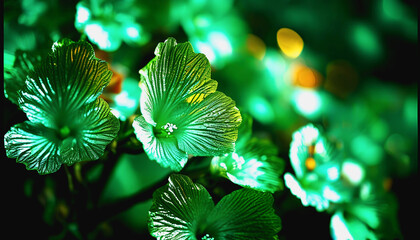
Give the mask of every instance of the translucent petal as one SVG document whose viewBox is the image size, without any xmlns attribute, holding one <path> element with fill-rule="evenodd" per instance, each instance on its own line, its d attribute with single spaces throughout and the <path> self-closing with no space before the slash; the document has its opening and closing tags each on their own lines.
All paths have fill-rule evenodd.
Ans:
<svg viewBox="0 0 420 240">
<path fill-rule="evenodd" d="M 164 166 L 169 166 L 173 169 L 180 170 L 185 163 L 187 154 L 203 156 L 218 155 L 233 151 L 237 135 L 237 129 L 241 121 L 241 117 L 234 101 L 222 93 L 216 92 L 217 82 L 210 78 L 210 65 L 204 54 L 196 54 L 189 43 L 177 44 L 174 38 L 169 38 L 163 43 L 159 43 L 155 51 L 156 57 L 140 70 L 142 94 L 140 101 L 140 106 L 144 121 L 140 120 L 137 124 L 139 132 L 146 132 L 137 136 L 143 144 L 151 159 L 155 159 Z M 172 167 L 169 162 L 174 160 L 179 162 Z"/>
<path fill-rule="evenodd" d="M 202 185 L 193 183 L 189 177 L 182 175 L 174 174 L 169 177 L 169 184 L 156 190 L 153 195 L 153 204 L 149 212 L 150 219 L 149 222 L 149 230 L 151 235 L 161 240 L 172 239 L 189 239 L 194 240 L 196 239 L 195 234 L 198 228 L 200 228 L 208 215 L 214 207 L 214 204 L 211 197 L 207 191 Z"/>
<path fill-rule="evenodd" d="M 97 99 L 97 101 L 88 105 L 81 110 L 75 123 L 76 129 L 75 128 L 76 133 L 74 137 L 70 136 L 64 140 L 61 145 L 61 155 L 64 163 L 70 165 L 76 162 L 88 160 L 96 160 L 103 155 L 105 148 L 116 136 L 119 130 L 119 122 L 115 116 L 110 111 L 108 104 L 102 99 Z"/>
<path fill-rule="evenodd" d="M 18 91 L 25 87 L 25 83 L 26 77 L 30 71 L 34 70 L 35 66 L 41 62 L 41 57 L 37 54 L 32 52 L 24 51 L 17 50 L 15 54 L 15 59 L 12 66 L 5 66 L 4 73 L 5 71 L 4 86 L 4 92 L 6 97 L 11 101 L 16 104 L 18 104 Z"/>
<path fill-rule="evenodd" d="M 281 176 L 283 174 L 284 166 L 284 162 L 282 158 L 277 157 L 277 148 L 269 141 L 265 139 L 253 138 L 248 138 L 248 140 L 236 145 L 234 153 L 219 157 L 214 157 L 212 161 L 212 167 L 218 168 L 223 173 L 234 183 L 245 187 L 249 187 L 257 190 L 273 192 L 284 189 Z"/>
<path fill-rule="evenodd" d="M 155 160 L 163 167 L 169 167 L 175 171 L 180 171 L 186 163 L 188 159 L 188 154 L 178 148 L 178 144 L 176 138 L 172 137 L 164 137 L 160 138 L 156 137 L 153 130 L 154 128 L 151 124 L 147 123 L 143 116 L 139 116 L 134 119 L 133 124 L 137 138 L 142 142 L 146 153 L 151 160 Z"/>
<path fill-rule="evenodd" d="M 345 218 L 343 212 L 339 211 L 332 216 L 330 226 L 332 238 L 337 240 L 360 239 L 370 239 L 374 240 L 379 239 L 375 235 L 373 231 L 361 221 L 357 218 L 350 215 Z"/>
<path fill-rule="evenodd" d="M 94 57 L 94 52 L 92 47 L 86 42 L 81 41 L 76 43 L 69 40 L 64 40 L 54 44 L 51 53 L 43 64 L 35 68 L 35 71 L 30 73 L 26 81 L 26 88 L 22 90 L 19 100 L 19 104 L 28 117 L 30 121 L 41 123 L 48 127 L 59 127 L 61 120 L 73 115 L 75 111 L 81 108 L 84 104 L 94 102 L 102 92 L 103 89 L 109 82 L 113 73 L 108 69 L 107 63 Z"/>
<path fill-rule="evenodd" d="M 28 170 L 36 170 L 41 174 L 46 174 L 56 172 L 60 167 L 62 163 L 59 153 L 58 139 L 53 130 L 45 127 L 43 125 L 26 121 L 26 122 L 15 125 L 5 134 L 4 141 L 7 156 L 10 158 L 16 158 L 17 162 L 25 164 Z"/>
<path fill-rule="evenodd" d="M 273 239 L 276 234 L 281 230 L 281 222 L 280 217 L 275 214 L 272 205 L 274 201 L 273 196 L 269 193 L 264 193 L 252 189 L 244 188 L 243 189 L 237 190 L 226 196 L 219 202 L 211 213 L 208 218 L 208 225 L 204 231 L 212 237 L 216 239 Z"/>
<path fill-rule="evenodd" d="M 179 121 L 178 130 L 175 134 L 178 140 L 179 148 L 190 154 L 201 156 L 207 156 L 220 155 L 234 151 L 234 144 L 237 138 L 238 131 L 237 129 L 241 122 L 241 116 L 239 111 L 235 106 L 235 102 L 224 94 L 220 92 L 216 92 L 211 94 L 198 103 L 190 106 L 185 110 L 184 115 Z"/>
<path fill-rule="evenodd" d="M 163 43 L 159 43 L 155 51 L 156 57 L 143 68 L 140 72 L 142 84 L 141 85 L 142 90 L 141 101 L 141 111 L 146 121 L 154 125 L 159 121 L 167 121 L 171 116 L 171 112 L 191 96 L 207 95 L 215 91 L 218 83 L 210 78 L 210 74 L 211 70 L 210 65 L 205 55 L 194 53 L 190 43 L 185 43 L 177 44 L 175 39 L 169 38 Z M 193 104 L 200 99 L 197 97 L 189 102 Z"/>
</svg>

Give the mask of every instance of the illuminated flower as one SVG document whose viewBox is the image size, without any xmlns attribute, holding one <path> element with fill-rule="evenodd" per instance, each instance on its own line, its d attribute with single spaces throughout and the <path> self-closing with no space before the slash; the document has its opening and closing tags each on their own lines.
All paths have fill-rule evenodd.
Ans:
<svg viewBox="0 0 420 240">
<path fill-rule="evenodd" d="M 340 180 L 341 170 L 341 161 L 335 153 L 334 148 L 327 140 L 319 130 L 311 124 L 303 127 L 294 133 L 290 149 L 290 158 L 291 164 L 295 172 L 296 177 L 289 173 L 284 174 L 285 183 L 292 193 L 301 199 L 303 205 L 316 207 L 319 212 L 328 208 L 331 202 L 335 203 L 344 201 L 350 197 L 350 193 Z"/>
<path fill-rule="evenodd" d="M 114 51 L 119 48 L 122 42 L 123 41 L 129 44 L 140 45 L 146 43 L 149 39 L 149 34 L 143 31 L 143 27 L 136 22 L 136 17 L 140 15 L 140 10 L 132 0 L 118 1 L 88 0 L 83 0 L 78 3 L 76 7 L 77 9 L 75 21 L 75 26 L 77 30 L 83 32 L 88 36 L 89 40 L 96 44 L 100 49 L 108 51 Z"/>
<path fill-rule="evenodd" d="M 239 129 L 239 136 L 235 148 L 235 152 L 227 154 L 223 156 L 217 156 L 212 159 L 212 168 L 215 170 L 220 172 L 234 183 L 246 187 L 253 188 L 257 190 L 273 192 L 280 190 L 283 188 L 281 177 L 284 169 L 284 162 L 281 158 L 277 157 L 277 148 L 268 140 L 251 137 L 246 128 L 251 128 L 250 124 L 246 127 L 245 123 L 250 122 L 253 118 L 247 118 L 248 122 L 244 120 Z"/>
<path fill-rule="evenodd" d="M 147 66 L 140 70 L 142 94 L 140 100 L 141 115 L 134 120 L 133 125 L 137 138 L 143 143 L 145 151 L 151 160 L 156 160 L 162 167 L 169 167 L 176 171 L 180 171 L 188 160 L 188 154 L 199 156 L 213 156 L 222 155 L 234 151 L 235 142 L 237 138 L 238 128 L 241 122 L 241 116 L 232 99 L 220 92 L 216 91 L 217 82 L 210 78 L 210 65 L 204 54 L 196 54 L 189 43 L 177 44 L 174 38 L 169 38 L 163 43 L 159 43 L 155 51 L 156 56 Z"/>
<path fill-rule="evenodd" d="M 367 199 L 354 199 L 351 203 L 343 205 L 339 210 L 335 212 L 331 219 L 330 225 L 331 235 L 335 240 L 360 239 L 400 239 L 401 237 L 400 231 L 397 222 L 397 205 L 395 199 L 386 194 L 387 195 L 377 195 L 373 198 Z"/>
<path fill-rule="evenodd" d="M 189 177 L 183 175 L 173 174 L 169 179 L 169 184 L 160 188 L 153 193 L 153 204 L 149 212 L 149 230 L 151 235 L 161 240 L 172 239 L 275 239 L 276 234 L 281 230 L 281 221 L 272 208 L 273 198 L 270 193 L 265 193 L 245 188 L 233 192 L 226 196 L 215 206 L 213 201 L 210 195 L 202 185 L 193 183 Z"/>
<path fill-rule="evenodd" d="M 213 67 L 222 67 L 238 54 L 240 54 L 238 50 L 246 44 L 246 40 L 247 34 L 246 25 L 241 18 L 233 6 L 232 1 L 223 1 L 218 0 L 214 1 L 192 2 L 186 13 L 180 13 L 184 15 L 180 19 L 181 24 L 190 41 L 194 48 L 206 55 Z"/>
<path fill-rule="evenodd" d="M 19 93 L 19 105 L 26 114 L 29 120 L 14 126 L 6 134 L 4 139 L 7 156 L 25 164 L 28 170 L 36 170 L 41 174 L 47 174 L 57 171 L 62 164 L 71 165 L 77 162 L 98 159 L 103 153 L 105 148 L 115 137 L 119 129 L 119 122 L 110 112 L 108 104 L 103 100 L 98 98 L 105 86 L 110 82 L 111 74 L 106 63 L 94 57 L 93 48 L 87 43 L 82 41 L 75 43 L 69 40 L 64 40 L 54 44 L 50 55 L 26 77 L 26 85 Z"/>
</svg>

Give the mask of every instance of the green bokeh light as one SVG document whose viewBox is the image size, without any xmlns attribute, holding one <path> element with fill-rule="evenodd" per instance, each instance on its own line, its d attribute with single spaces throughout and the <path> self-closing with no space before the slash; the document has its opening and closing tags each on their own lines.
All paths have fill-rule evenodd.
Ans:
<svg viewBox="0 0 420 240">
<path fill-rule="evenodd" d="M 266 124 L 270 123 L 274 121 L 275 117 L 271 104 L 264 98 L 259 96 L 253 96 L 255 97 L 250 97 L 248 102 L 250 114 L 256 119 L 262 123 L 266 123 Z"/>
<path fill-rule="evenodd" d="M 361 159 L 362 161 L 368 165 L 373 165 L 377 164 L 382 161 L 384 155 L 383 150 L 379 144 L 378 146 L 378 144 L 368 137 L 364 135 L 359 135 L 354 138 L 351 143 L 351 149 L 354 155 Z"/>
<path fill-rule="evenodd" d="M 382 52 L 381 44 L 379 38 L 377 34 L 372 27 L 365 24 L 360 23 L 358 24 L 354 24 L 351 30 L 350 36 L 351 36 L 354 45 L 359 52 L 364 56 L 370 58 L 376 58 L 380 56 Z"/>
</svg>

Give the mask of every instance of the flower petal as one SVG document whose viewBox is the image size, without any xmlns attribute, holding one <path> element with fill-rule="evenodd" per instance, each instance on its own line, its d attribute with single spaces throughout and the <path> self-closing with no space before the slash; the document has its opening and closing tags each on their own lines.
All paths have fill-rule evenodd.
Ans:
<svg viewBox="0 0 420 240">
<path fill-rule="evenodd" d="M 275 214 L 272 205 L 274 201 L 273 196 L 269 193 L 264 193 L 252 189 L 244 188 L 243 189 L 237 190 L 226 196 L 218 203 L 207 219 L 209 226 L 203 231 L 211 237 L 218 239 L 273 239 L 276 234 L 281 230 L 281 222 L 280 217 Z"/>
<path fill-rule="evenodd" d="M 52 52 L 42 64 L 35 68 L 34 72 L 30 73 L 26 81 L 26 87 L 21 92 L 19 100 L 20 106 L 31 122 L 41 123 L 46 126 L 56 128 L 57 121 L 66 117 L 81 108 L 84 104 L 94 102 L 102 92 L 103 89 L 109 82 L 113 73 L 108 69 L 107 63 L 94 57 L 94 53 L 93 49 L 87 42 L 81 41 L 76 43 L 66 39 L 53 45 Z"/>
<path fill-rule="evenodd" d="M 41 62 L 41 58 L 39 54 L 32 52 L 17 50 L 15 54 L 15 58 L 12 66 L 5 64 L 4 92 L 6 97 L 15 104 L 18 104 L 18 91 L 24 88 L 25 84 L 26 77 L 30 71 L 34 70 L 35 66 Z"/>
<path fill-rule="evenodd" d="M 172 137 L 165 138 L 165 137 L 160 138 L 156 137 L 153 130 L 155 128 L 145 120 L 144 116 L 139 116 L 134 119 L 133 124 L 137 138 L 142 142 L 144 147 L 145 151 L 150 159 L 156 161 L 163 167 L 169 167 L 175 171 L 180 171 L 186 163 L 188 159 L 188 154 L 176 147 L 178 146 L 176 138 Z"/>
<path fill-rule="evenodd" d="M 186 160 L 180 153 L 204 156 L 220 155 L 233 151 L 235 142 L 237 138 L 237 129 L 241 122 L 241 117 L 234 101 L 222 93 L 216 92 L 217 82 L 210 78 L 210 65 L 205 55 L 194 53 L 190 43 L 177 44 L 174 38 L 169 38 L 163 43 L 159 43 L 155 51 L 156 57 L 140 70 L 142 94 L 140 99 L 141 111 L 145 122 L 141 124 L 146 132 L 146 136 L 138 135 L 139 140 L 143 142 L 144 146 L 150 157 L 161 163 L 169 162 L 168 156 L 164 152 L 174 155 L 176 149 L 176 158 L 171 160 L 183 161 L 172 166 L 167 164 L 165 165 L 177 170 L 185 164 Z M 165 157 L 160 161 L 159 157 Z M 152 152 L 157 150 L 161 152 Z M 171 149 L 163 149 L 167 147 Z"/>
<path fill-rule="evenodd" d="M 337 240 L 370 239 L 374 240 L 378 239 L 374 232 L 360 220 L 350 215 L 345 218 L 343 212 L 338 211 L 331 217 L 330 228 L 332 237 Z"/>
<path fill-rule="evenodd" d="M 88 160 L 96 160 L 102 156 L 106 147 L 117 135 L 120 125 L 118 119 L 111 113 L 108 105 L 104 100 L 99 98 L 95 102 L 88 105 L 78 114 L 77 122 L 75 125 L 80 129 L 76 129 L 77 133 L 75 137 L 69 137 L 62 142 L 61 147 L 61 153 L 63 162 L 69 165 L 74 164 L 72 163 Z"/>
<path fill-rule="evenodd" d="M 195 184 L 187 176 L 176 174 L 174 174 L 169 177 L 169 184 L 156 190 L 153 195 L 153 204 L 149 212 L 149 230 L 151 235 L 161 240 L 170 239 L 196 239 L 195 235 L 198 228 L 202 227 L 202 223 L 214 207 L 214 204 L 211 197 L 205 188 L 199 184 Z"/>
<path fill-rule="evenodd" d="M 179 148 L 190 154 L 201 156 L 209 156 L 220 155 L 234 151 L 235 142 L 238 134 L 238 127 L 242 120 L 239 110 L 235 106 L 235 102 L 224 94 L 220 92 L 216 92 L 209 95 L 200 102 L 190 106 L 186 109 L 182 118 L 178 122 L 174 121 L 179 128 L 175 134 L 176 138 L 177 136 Z"/>
<path fill-rule="evenodd" d="M 58 139 L 54 134 L 54 130 L 44 127 L 43 125 L 26 121 L 26 122 L 15 125 L 5 134 L 4 141 L 7 156 L 10 158 L 16 158 L 17 162 L 25 164 L 28 170 L 37 170 L 39 174 L 46 174 L 56 172 L 60 167 L 62 163 L 61 159 L 59 155 Z"/>
<path fill-rule="evenodd" d="M 215 91 L 218 83 L 210 78 L 210 74 L 211 70 L 210 65 L 204 54 L 195 54 L 190 43 L 185 43 L 177 44 L 175 39 L 169 38 L 163 43 L 159 43 L 155 51 L 156 57 L 140 70 L 142 94 L 141 97 L 141 111 L 146 121 L 155 126 L 158 121 L 167 121 L 171 116 L 172 111 L 192 96 L 198 96 L 189 102 L 192 104 L 200 100 L 199 96 L 209 94 Z"/>
</svg>

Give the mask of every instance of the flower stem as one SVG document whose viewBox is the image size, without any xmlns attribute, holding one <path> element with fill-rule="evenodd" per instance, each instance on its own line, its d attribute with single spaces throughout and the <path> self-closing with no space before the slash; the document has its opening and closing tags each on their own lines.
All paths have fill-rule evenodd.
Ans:
<svg viewBox="0 0 420 240">
<path fill-rule="evenodd" d="M 68 170 L 68 166 L 64 164 L 64 168 L 66 173 L 68 182 L 68 186 L 70 193 L 74 193 L 74 189 L 73 178 L 71 174 L 69 168 Z"/>
<path fill-rule="evenodd" d="M 130 196 L 121 198 L 111 203 L 89 210 L 79 216 L 79 220 L 78 224 L 81 229 L 82 227 L 84 232 L 89 232 L 95 227 L 101 223 L 116 215 L 129 209 L 138 203 L 151 199 L 154 191 L 167 183 L 170 173 L 157 182 L 143 189 L 142 189 Z"/>
</svg>

